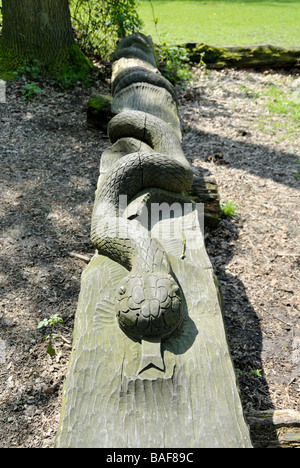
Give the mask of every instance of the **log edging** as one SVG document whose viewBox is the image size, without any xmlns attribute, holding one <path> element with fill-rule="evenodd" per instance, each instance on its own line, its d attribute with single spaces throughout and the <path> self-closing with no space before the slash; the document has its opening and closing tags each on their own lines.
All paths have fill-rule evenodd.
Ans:
<svg viewBox="0 0 300 468">
<path fill-rule="evenodd" d="M 199 64 L 202 59 L 204 63 L 208 68 L 219 69 L 229 67 L 237 68 L 241 69 L 246 68 L 253 68 L 257 69 L 268 68 L 277 68 L 287 69 L 300 67 L 300 48 L 290 48 L 271 45 L 226 46 L 222 47 L 211 45 L 204 43 L 186 42 L 178 45 L 187 49 L 191 63 Z"/>
</svg>

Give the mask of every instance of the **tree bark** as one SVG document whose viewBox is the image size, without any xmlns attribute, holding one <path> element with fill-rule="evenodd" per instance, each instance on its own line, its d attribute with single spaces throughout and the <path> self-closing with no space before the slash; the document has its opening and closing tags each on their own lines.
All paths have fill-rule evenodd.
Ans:
<svg viewBox="0 0 300 468">
<path fill-rule="evenodd" d="M 72 30 L 69 6 L 68 0 L 3 0 L 2 4 L 3 22 L 3 27 L 1 41 L 1 51 L 2 65 L 0 61 L 1 69 L 5 64 L 5 60 L 9 59 L 11 68 L 17 68 L 25 62 L 30 62 L 34 60 L 38 60 L 44 68 L 52 69 L 61 68 L 62 64 L 83 60 L 84 56 L 75 43 Z"/>
</svg>

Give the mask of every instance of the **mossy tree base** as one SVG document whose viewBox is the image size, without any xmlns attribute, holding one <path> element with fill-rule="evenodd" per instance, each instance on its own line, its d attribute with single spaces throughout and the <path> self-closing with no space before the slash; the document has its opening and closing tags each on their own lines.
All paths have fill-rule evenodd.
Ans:
<svg viewBox="0 0 300 468">
<path fill-rule="evenodd" d="M 63 75 L 78 75 L 82 79 L 86 78 L 94 68 L 94 66 L 91 61 L 87 58 L 76 44 L 62 50 L 50 59 L 46 61 L 42 59 L 37 55 L 21 53 L 17 53 L 4 47 L 0 41 L 0 78 L 7 81 L 12 79 L 16 76 L 14 74 L 27 64 L 38 62 L 41 73 L 46 76 L 57 78 Z"/>
<path fill-rule="evenodd" d="M 201 59 L 208 67 L 213 68 L 233 67 L 238 68 L 289 68 L 300 67 L 300 49 L 296 48 L 289 49 L 270 45 L 251 46 L 231 47 L 216 47 L 205 44 L 189 43 L 183 44 L 189 51 L 190 60 L 194 63 L 199 63 Z"/>
<path fill-rule="evenodd" d="M 38 68 L 42 74 L 53 77 L 57 77 L 62 74 L 80 73 L 81 78 L 91 70 L 93 66 L 74 41 L 68 0 L 13 0 L 2 0 L 2 6 L 3 24 L 0 45 L 0 73 L 3 78 L 8 79 L 13 78 L 14 72 L 18 71 L 26 65 L 39 62 Z"/>
</svg>

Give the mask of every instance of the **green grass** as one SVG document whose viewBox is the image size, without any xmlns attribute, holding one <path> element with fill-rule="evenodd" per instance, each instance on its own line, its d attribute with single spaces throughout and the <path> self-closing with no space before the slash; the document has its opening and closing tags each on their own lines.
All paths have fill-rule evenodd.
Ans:
<svg viewBox="0 0 300 468">
<path fill-rule="evenodd" d="M 260 92 L 260 97 L 264 99 L 262 107 L 266 109 L 268 113 L 262 113 L 258 121 L 258 127 L 261 131 L 266 133 L 270 132 L 278 135 L 276 141 L 280 142 L 286 139 L 293 139 L 299 135 L 300 125 L 300 88 L 283 90 L 279 85 L 267 84 Z"/>
<path fill-rule="evenodd" d="M 251 99 L 257 102 L 260 110 L 257 115 L 257 127 L 262 133 L 276 135 L 275 141 L 280 142 L 288 139 L 292 141 L 299 137 L 300 125 L 300 84 L 294 84 L 298 81 L 292 79 L 287 82 L 285 76 L 278 75 L 277 80 L 270 74 L 270 82 L 266 82 L 261 86 L 256 83 L 243 84 L 239 85 L 240 96 L 244 99 Z"/>
<path fill-rule="evenodd" d="M 150 0 L 142 0 L 141 5 L 138 11 L 145 24 L 143 32 L 150 34 L 155 42 L 179 43 L 184 42 L 203 42 L 211 45 L 224 46 L 270 44 L 279 46 L 300 47 L 300 0 L 283 0 L 279 1 L 257 0 L 218 0 L 214 1 L 190 0 L 179 1 L 175 0 L 152 0 L 155 15 L 158 19 L 156 32 Z"/>
<path fill-rule="evenodd" d="M 299 125 L 300 121 L 300 91 L 288 94 L 276 86 L 274 85 L 269 85 L 265 93 L 268 99 L 265 105 L 270 113 L 281 114 L 285 114 L 293 121 Z"/>
</svg>

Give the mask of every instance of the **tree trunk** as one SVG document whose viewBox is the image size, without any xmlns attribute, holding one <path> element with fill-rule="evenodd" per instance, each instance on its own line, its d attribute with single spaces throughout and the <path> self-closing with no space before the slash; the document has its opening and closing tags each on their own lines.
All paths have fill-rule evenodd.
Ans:
<svg viewBox="0 0 300 468">
<path fill-rule="evenodd" d="M 68 0 L 3 0 L 2 12 L 3 14 L 3 27 L 1 41 L 0 58 L 1 56 L 0 68 L 8 68 L 7 63 L 9 60 L 11 69 L 16 69 L 25 62 L 30 62 L 34 60 L 38 60 L 44 68 L 53 71 L 60 68 L 66 64 L 73 64 L 84 61 L 87 67 L 87 60 L 79 49 L 75 43 L 72 30 L 69 6 Z"/>
</svg>

